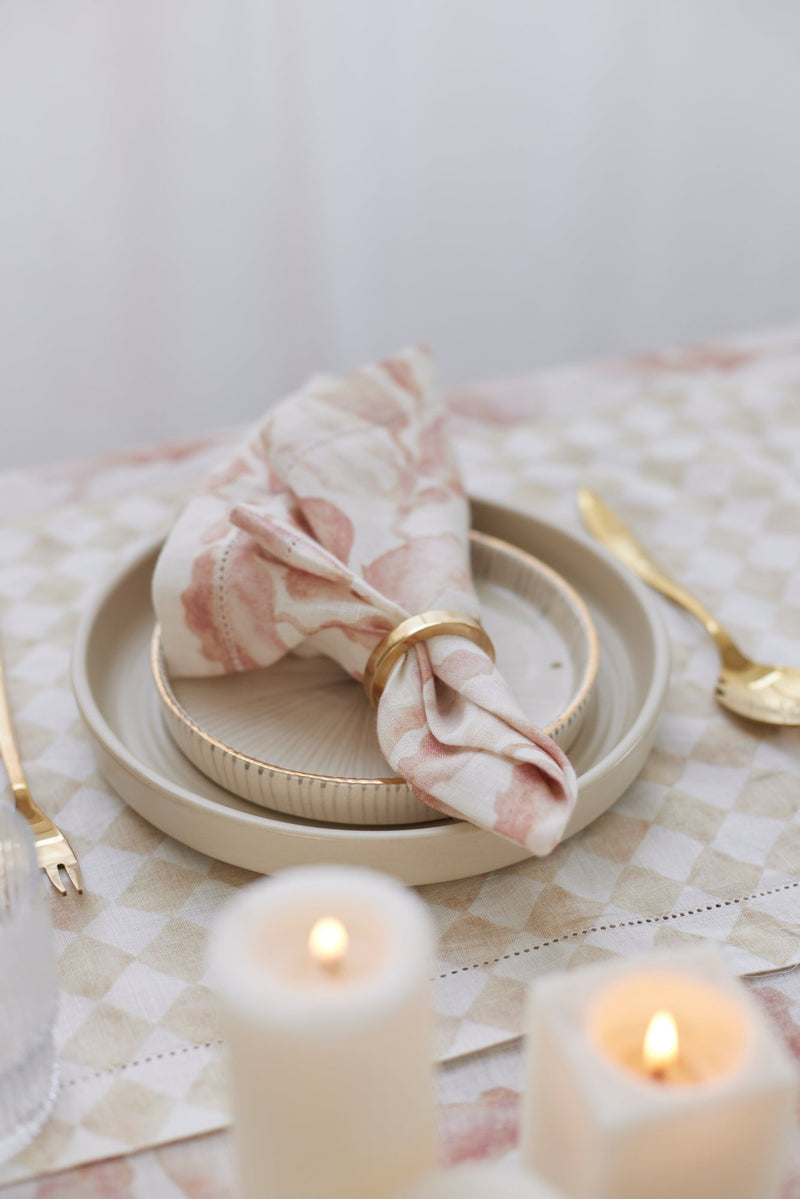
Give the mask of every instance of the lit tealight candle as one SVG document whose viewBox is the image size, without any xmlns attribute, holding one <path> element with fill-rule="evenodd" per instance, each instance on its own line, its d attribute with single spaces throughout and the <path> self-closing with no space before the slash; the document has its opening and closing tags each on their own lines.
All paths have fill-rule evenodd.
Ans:
<svg viewBox="0 0 800 1199">
<path fill-rule="evenodd" d="M 731 975 L 714 946 L 654 953 L 644 958 L 598 964 L 542 981 L 532 989 L 527 1019 L 528 1058 L 522 1145 L 523 1160 L 574 1199 L 710 1199 L 774 1199 L 778 1194 L 796 1087 L 795 1066 L 743 984 Z"/>
<path fill-rule="evenodd" d="M 230 1052 L 235 1146 L 244 1199 L 273 1195 L 282 1199 L 381 1199 L 434 1165 L 435 1135 L 430 988 L 432 936 L 425 908 L 413 894 L 389 878 L 370 871 L 327 866 L 292 870 L 249 886 L 226 908 L 211 935 L 209 972 L 222 1002 L 223 1028 Z"/>
</svg>

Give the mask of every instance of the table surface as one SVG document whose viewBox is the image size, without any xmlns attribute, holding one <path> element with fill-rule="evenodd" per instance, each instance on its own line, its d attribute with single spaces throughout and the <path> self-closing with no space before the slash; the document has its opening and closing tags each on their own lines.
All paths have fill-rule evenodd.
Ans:
<svg viewBox="0 0 800 1199">
<path fill-rule="evenodd" d="M 220 1131 L 101 1161 L 1 1188 L 4 1199 L 153 1199 L 235 1199 L 237 1193 L 230 1133 Z M 503 1169 L 517 1162 L 523 1064 L 523 1046 L 518 1043 L 486 1050 L 440 1069 L 438 1079 L 438 1120 L 441 1160 L 444 1165 L 491 1160 Z M 753 983 L 753 989 L 782 1030 L 786 1040 L 800 1064 L 800 1025 L 786 1015 L 790 1008 L 800 1006 L 800 971 L 794 974 Z M 800 1130 L 796 1131 L 780 1199 L 800 1199 Z"/>
<path fill-rule="evenodd" d="M 730 619 L 737 633 L 760 637 L 762 645 L 800 663 L 800 557 L 797 544 L 800 509 L 800 330 L 783 331 L 455 390 L 450 396 L 465 471 L 478 470 L 482 493 L 576 522 L 569 501 L 577 481 L 596 485 L 629 518 L 639 516 L 662 560 Z M 184 493 L 220 456 L 236 432 L 79 461 L 0 474 L 0 498 L 10 551 L 32 517 L 58 521 L 63 513 L 84 514 L 99 504 L 129 504 L 128 520 L 150 534 L 146 505 L 166 487 Z M 690 717 L 714 731 L 720 753 L 707 751 L 697 795 L 710 795 L 711 780 L 742 764 L 737 746 L 745 743 L 761 768 L 747 783 L 769 789 L 773 779 L 796 780 L 800 764 L 800 742 L 794 729 L 777 739 L 715 714 L 705 696 L 713 684 L 713 652 L 679 615 L 665 610 L 680 672 L 679 715 L 668 711 L 669 745 L 660 747 L 640 790 L 622 802 L 623 817 L 648 806 L 667 775 L 679 779 L 680 739 L 674 731 Z M 9 1199 L 153 1195 L 212 1199 L 235 1194 L 228 1134 L 224 1131 L 180 1140 L 37 1177 L 37 1169 L 2 1190 Z M 505 1042 L 485 1049 L 468 1041 L 439 1070 L 439 1108 L 443 1158 L 450 1162 L 482 1157 L 513 1159 L 517 1140 L 522 1049 L 510 1023 Z M 747 873 L 739 892 L 718 899 L 709 909 L 754 900 L 760 929 L 769 921 L 768 948 L 723 935 L 721 941 L 755 955 L 763 968 L 794 960 L 800 939 L 800 922 L 784 908 L 761 912 L 767 895 L 796 886 L 786 854 L 766 860 L 773 874 Z M 800 972 L 761 977 L 751 984 L 800 1060 Z M 686 533 L 723 494 L 736 498 L 709 544 L 693 544 Z M 755 580 L 751 607 L 741 601 L 725 613 L 725 587 L 748 565 Z M 563 939 L 598 932 L 583 910 L 565 918 Z M 679 888 L 657 920 L 671 920 L 675 929 L 690 912 Z M 800 1146 L 795 1146 L 783 1197 L 800 1196 Z M 789 812 L 781 789 L 772 832 L 779 839 L 780 812 L 796 830 L 797 800 Z M 633 435 L 650 443 L 646 464 L 628 451 Z M 736 526 L 737 512 L 743 523 L 762 521 L 763 529 L 748 541 Z M 686 519 L 672 523 L 655 519 L 670 507 Z M 536 469 L 523 475 L 523 460 L 537 455 Z M 718 935 L 710 922 L 689 935 Z M 472 911 L 470 933 L 474 939 L 480 915 Z M 508 478 L 516 470 L 523 481 L 510 488 Z M 95 563 L 101 583 L 104 558 Z"/>
</svg>

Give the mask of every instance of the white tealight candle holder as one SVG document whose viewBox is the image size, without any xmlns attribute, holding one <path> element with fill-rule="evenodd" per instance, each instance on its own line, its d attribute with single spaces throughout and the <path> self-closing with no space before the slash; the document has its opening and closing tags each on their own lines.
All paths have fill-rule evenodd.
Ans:
<svg viewBox="0 0 800 1199">
<path fill-rule="evenodd" d="M 381 1199 L 434 1165 L 436 1153 L 431 1007 L 432 935 L 427 913 L 415 895 L 385 875 L 341 867 L 294 869 L 246 888 L 223 913 L 213 931 L 209 949 L 211 979 L 221 999 L 224 1033 L 230 1052 L 235 1146 L 243 1199 L 273 1195 L 282 1199 Z"/>
<path fill-rule="evenodd" d="M 644 958 L 595 965 L 541 981 L 532 989 L 527 1016 L 526 1088 L 522 1122 L 522 1160 L 574 1199 L 773 1199 L 778 1193 L 797 1089 L 797 1068 L 744 985 L 730 974 L 715 946 L 701 946 L 652 954 Z"/>
<path fill-rule="evenodd" d="M 467 1164 L 447 1170 L 442 1170 L 426 1175 L 396 1195 L 394 1199 L 564 1199 L 562 1194 L 531 1173 L 488 1164 Z"/>
</svg>

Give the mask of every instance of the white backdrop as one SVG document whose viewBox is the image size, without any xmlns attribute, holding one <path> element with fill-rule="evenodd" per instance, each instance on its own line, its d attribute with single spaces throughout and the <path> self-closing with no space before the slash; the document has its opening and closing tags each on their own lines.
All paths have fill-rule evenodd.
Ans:
<svg viewBox="0 0 800 1199">
<path fill-rule="evenodd" d="M 800 4 L 784 0 L 365 0 L 0 0 L 0 391 L 3 419 L 0 464 L 40 461 L 248 420 L 315 368 L 345 369 L 415 339 L 431 343 L 446 381 L 522 372 L 536 365 L 796 319 L 800 311 L 800 157 L 798 153 Z"/>
</svg>

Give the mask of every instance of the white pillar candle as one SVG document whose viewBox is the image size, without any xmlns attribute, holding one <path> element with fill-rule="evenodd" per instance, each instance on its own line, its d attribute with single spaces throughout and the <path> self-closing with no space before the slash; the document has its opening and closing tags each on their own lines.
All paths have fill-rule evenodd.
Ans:
<svg viewBox="0 0 800 1199">
<path fill-rule="evenodd" d="M 244 1199 L 382 1199 L 434 1164 L 436 1153 L 430 987 L 433 936 L 422 902 L 394 880 L 371 871 L 325 866 L 291 870 L 247 887 L 223 913 L 212 933 L 209 954 L 211 979 L 222 1001 L 223 1030 L 230 1052 L 235 1146 Z"/>
<path fill-rule="evenodd" d="M 469 1164 L 428 1174 L 397 1194 L 396 1199 L 563 1199 L 562 1194 L 531 1173 L 489 1164 Z"/>
<path fill-rule="evenodd" d="M 522 1160 L 575 1199 L 771 1199 L 778 1194 L 796 1091 L 796 1067 L 743 984 L 731 975 L 715 947 L 701 946 L 652 954 L 644 958 L 597 964 L 543 981 L 532 988 L 526 1021 L 528 1044 L 522 1126 Z"/>
</svg>

